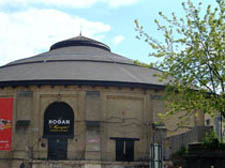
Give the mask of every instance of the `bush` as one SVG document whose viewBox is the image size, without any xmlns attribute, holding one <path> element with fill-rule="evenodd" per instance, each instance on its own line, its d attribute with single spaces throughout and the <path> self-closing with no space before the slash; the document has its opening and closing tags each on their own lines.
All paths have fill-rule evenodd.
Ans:
<svg viewBox="0 0 225 168">
<path fill-rule="evenodd" d="M 213 131 L 211 131 L 207 133 L 206 132 L 203 144 L 204 148 L 211 150 L 224 150 L 225 148 L 225 144 L 224 142 L 220 142 L 216 135 L 217 134 Z"/>
</svg>

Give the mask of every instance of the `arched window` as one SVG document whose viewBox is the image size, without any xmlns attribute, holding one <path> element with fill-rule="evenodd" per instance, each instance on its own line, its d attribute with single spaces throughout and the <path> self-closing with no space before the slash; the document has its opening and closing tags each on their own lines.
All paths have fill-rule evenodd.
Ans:
<svg viewBox="0 0 225 168">
<path fill-rule="evenodd" d="M 47 107 L 47 108 L 44 115 L 44 138 L 52 138 L 56 137 L 63 138 L 73 138 L 74 134 L 74 113 L 71 107 L 67 104 L 63 102 L 55 102 L 51 104 Z"/>
</svg>

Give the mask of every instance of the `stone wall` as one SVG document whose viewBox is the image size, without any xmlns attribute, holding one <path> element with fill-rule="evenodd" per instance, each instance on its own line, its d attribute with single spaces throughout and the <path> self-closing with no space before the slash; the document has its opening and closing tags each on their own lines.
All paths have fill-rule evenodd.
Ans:
<svg viewBox="0 0 225 168">
<path fill-rule="evenodd" d="M 187 133 L 181 133 L 183 134 L 173 136 L 166 138 L 165 143 L 165 158 L 166 160 L 170 159 L 171 154 L 172 154 L 180 150 L 182 146 L 189 147 L 187 146 L 191 143 L 202 142 L 206 133 L 212 129 L 212 127 L 201 126 L 197 126 L 191 129 L 192 130 L 185 132 Z"/>
<path fill-rule="evenodd" d="M 152 124 L 159 120 L 156 113 L 164 113 L 164 104 L 161 99 L 163 94 L 163 90 L 150 90 L 134 88 L 100 87 L 78 86 L 30 86 L 26 87 L 6 87 L 0 89 L 0 97 L 14 97 L 13 118 L 13 132 L 12 151 L 0 151 L 0 162 L 6 168 L 18 168 L 22 161 L 37 160 L 47 160 L 48 140 L 43 138 L 44 114 L 47 107 L 54 102 L 63 102 L 67 104 L 73 109 L 74 115 L 74 137 L 68 140 L 68 150 L 67 159 L 71 161 L 77 161 L 81 160 L 92 161 L 111 162 L 116 163 L 116 141 L 110 138 L 116 137 L 129 138 L 134 138 L 139 139 L 134 142 L 134 161 L 145 163 L 148 159 L 149 155 L 149 147 L 153 140 L 153 136 Z M 31 122 L 26 126 L 17 127 L 16 123 L 21 120 L 26 120 Z M 176 120 L 168 121 L 166 124 L 174 123 Z M 37 168 L 42 167 L 36 166 Z"/>
<path fill-rule="evenodd" d="M 151 123 L 153 123 L 153 116 L 151 94 L 159 94 L 152 90 L 108 87 L 69 86 L 42 86 L 40 87 L 33 86 L 29 87 L 7 87 L 0 89 L 0 97 L 14 97 L 13 118 L 13 132 L 12 151 L 0 151 L 1 165 L 5 164 L 5 168 L 10 167 L 18 168 L 22 161 L 32 159 L 46 160 L 47 156 L 48 146 L 47 139 L 43 138 L 44 114 L 47 107 L 54 102 L 63 102 L 69 105 L 74 110 L 74 138 L 68 140 L 68 152 L 67 156 L 68 160 L 88 160 L 111 161 L 115 161 L 115 140 L 109 139 L 113 137 L 136 138 L 140 140 L 135 141 L 134 160 L 139 161 L 147 160 L 149 153 L 149 145 L 151 142 L 152 132 Z M 21 120 L 30 121 L 28 126 L 23 126 L 17 127 L 16 123 Z M 99 123 L 93 127 L 89 124 L 95 122 Z M 16 160 L 9 163 L 7 160 Z"/>
</svg>

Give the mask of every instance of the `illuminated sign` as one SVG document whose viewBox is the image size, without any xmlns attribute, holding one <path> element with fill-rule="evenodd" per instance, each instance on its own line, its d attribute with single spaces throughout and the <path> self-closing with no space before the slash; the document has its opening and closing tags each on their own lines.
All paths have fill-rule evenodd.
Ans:
<svg viewBox="0 0 225 168">
<path fill-rule="evenodd" d="M 49 120 L 48 123 L 49 128 L 49 132 L 68 132 L 70 127 L 70 122 L 71 124 L 70 120 Z"/>
<path fill-rule="evenodd" d="M 47 107 L 47 108 L 45 112 L 44 121 L 44 137 L 48 138 L 55 137 L 63 137 L 72 138 L 74 135 L 74 114 L 72 109 L 68 104 L 61 102 L 56 102 L 51 104 Z"/>
</svg>

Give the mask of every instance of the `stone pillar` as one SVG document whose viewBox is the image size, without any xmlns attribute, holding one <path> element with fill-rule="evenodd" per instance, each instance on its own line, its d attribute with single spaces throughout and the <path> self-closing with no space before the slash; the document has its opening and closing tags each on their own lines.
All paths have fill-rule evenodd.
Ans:
<svg viewBox="0 0 225 168">
<path fill-rule="evenodd" d="M 101 160 L 101 135 L 100 130 L 101 110 L 101 106 L 100 93 L 97 91 L 88 91 L 86 94 L 86 103 L 85 107 L 86 117 L 86 140 L 85 159 L 88 160 Z"/>
<path fill-rule="evenodd" d="M 154 133 L 153 138 L 153 142 L 158 144 L 161 145 L 163 153 L 163 158 L 164 160 L 168 152 L 166 149 L 165 143 L 166 141 L 167 130 L 165 126 L 163 125 L 155 125 L 153 129 Z"/>
<path fill-rule="evenodd" d="M 33 92 L 31 91 L 19 91 L 17 92 L 16 101 L 16 115 L 15 128 L 15 132 L 13 140 L 14 147 L 14 157 L 17 158 L 28 158 L 31 156 L 27 153 L 29 153 L 28 148 L 32 145 L 30 141 L 31 141 L 30 130 L 31 132 L 31 120 L 32 110 L 33 104 L 32 106 L 33 96 Z"/>
</svg>

